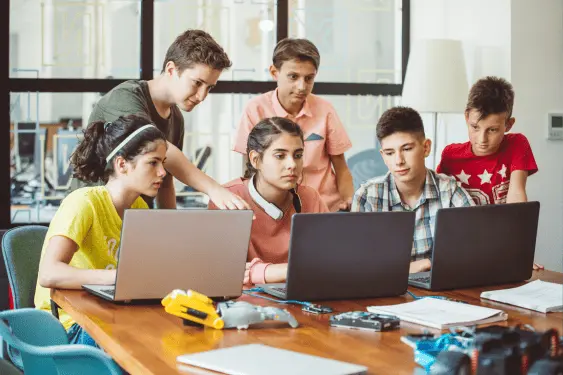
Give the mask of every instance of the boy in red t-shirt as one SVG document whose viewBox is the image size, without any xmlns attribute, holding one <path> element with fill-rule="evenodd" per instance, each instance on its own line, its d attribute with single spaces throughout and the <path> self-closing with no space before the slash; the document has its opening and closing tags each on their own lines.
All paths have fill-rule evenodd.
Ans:
<svg viewBox="0 0 563 375">
<path fill-rule="evenodd" d="M 526 137 L 521 134 L 504 134 L 510 131 L 515 122 L 512 112 L 514 100 L 514 91 L 512 85 L 504 79 L 495 77 L 486 77 L 477 81 L 471 88 L 465 112 L 465 118 L 468 128 L 469 142 L 449 145 L 443 151 L 441 160 L 436 172 L 454 176 L 469 193 L 478 205 L 523 202 L 527 202 L 526 187 L 527 178 L 538 170 L 530 145 Z"/>
<path fill-rule="evenodd" d="M 512 85 L 507 81 L 501 78 L 488 76 L 477 81 L 470 90 L 465 112 L 465 118 L 468 128 L 469 142 L 449 145 L 443 150 L 441 162 L 435 171 L 453 176 L 458 180 L 478 205 L 527 202 L 526 186 L 527 177 L 539 171 L 529 143 L 524 134 L 504 134 L 510 131 L 516 121 L 512 114 L 515 94 Z M 534 269 L 544 269 L 542 265 L 534 263 Z"/>
</svg>

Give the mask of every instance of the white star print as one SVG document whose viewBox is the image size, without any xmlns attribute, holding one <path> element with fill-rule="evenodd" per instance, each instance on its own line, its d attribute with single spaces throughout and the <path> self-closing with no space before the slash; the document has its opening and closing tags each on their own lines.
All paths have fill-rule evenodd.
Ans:
<svg viewBox="0 0 563 375">
<path fill-rule="evenodd" d="M 457 178 L 464 184 L 469 185 L 469 179 L 471 176 L 472 175 L 467 175 L 464 171 L 463 169 L 460 174 L 456 175 Z"/>
<path fill-rule="evenodd" d="M 485 169 L 483 173 L 483 174 L 477 176 L 481 179 L 481 185 L 485 184 L 486 183 L 491 183 L 491 178 L 493 175 L 491 174 Z"/>
<path fill-rule="evenodd" d="M 497 172 L 499 174 L 503 177 L 501 178 L 506 178 L 506 174 L 507 170 L 506 165 L 503 164 L 501 170 Z"/>
</svg>

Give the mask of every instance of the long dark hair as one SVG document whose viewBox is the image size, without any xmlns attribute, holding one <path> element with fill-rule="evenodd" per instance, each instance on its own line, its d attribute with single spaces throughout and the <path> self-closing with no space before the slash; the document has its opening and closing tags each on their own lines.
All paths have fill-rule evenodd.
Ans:
<svg viewBox="0 0 563 375">
<path fill-rule="evenodd" d="M 246 154 L 249 158 L 251 151 L 255 151 L 262 157 L 264 152 L 268 149 L 274 140 L 277 139 L 280 134 L 285 133 L 299 137 L 303 143 L 303 133 L 300 127 L 294 122 L 288 119 L 280 117 L 272 117 L 261 120 L 251 131 L 248 137 Z M 257 172 L 257 171 L 248 160 L 244 177 L 249 178 Z"/>
<path fill-rule="evenodd" d="M 105 183 L 114 172 L 112 160 L 119 155 L 130 162 L 137 156 L 154 150 L 153 142 L 160 140 L 166 142 L 166 137 L 160 130 L 155 127 L 146 128 L 123 146 L 112 159 L 106 162 L 108 155 L 128 136 L 143 126 L 152 123 L 148 118 L 136 115 L 129 115 L 120 117 L 112 122 L 97 121 L 92 123 L 83 131 L 84 137 L 71 156 L 70 161 L 72 165 L 75 177 L 83 181 L 96 183 L 101 180 Z"/>
</svg>

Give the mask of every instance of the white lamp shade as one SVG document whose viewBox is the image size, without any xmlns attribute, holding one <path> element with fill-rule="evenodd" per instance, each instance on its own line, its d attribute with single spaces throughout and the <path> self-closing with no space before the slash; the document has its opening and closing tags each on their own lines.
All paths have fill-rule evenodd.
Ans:
<svg viewBox="0 0 563 375">
<path fill-rule="evenodd" d="M 469 88 L 468 87 L 466 71 L 461 41 L 438 39 L 418 40 L 414 45 L 408 61 L 401 102 L 403 106 L 409 106 L 420 112 L 455 113 L 460 113 L 464 112 Z"/>
</svg>

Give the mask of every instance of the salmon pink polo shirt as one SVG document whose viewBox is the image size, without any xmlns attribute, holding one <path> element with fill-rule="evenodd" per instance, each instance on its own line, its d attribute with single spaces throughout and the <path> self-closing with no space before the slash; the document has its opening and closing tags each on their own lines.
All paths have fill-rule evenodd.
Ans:
<svg viewBox="0 0 563 375">
<path fill-rule="evenodd" d="M 337 211 L 341 199 L 337 187 L 336 176 L 333 170 L 330 156 L 343 154 L 351 148 L 352 144 L 334 108 L 328 101 L 313 94 L 308 95 L 302 109 L 298 115 L 294 117 L 287 113 L 278 100 L 277 89 L 251 99 L 245 109 L 235 135 L 233 150 L 246 156 L 248 135 L 253 127 L 260 121 L 266 118 L 275 117 L 287 118 L 297 123 L 303 131 L 305 143 L 304 150 L 304 166 L 301 184 L 309 186 L 317 190 L 323 200 L 327 205 L 330 211 Z"/>
<path fill-rule="evenodd" d="M 254 284 L 264 283 L 265 271 L 269 264 L 288 263 L 288 256 L 291 225 L 291 218 L 296 212 L 292 204 L 284 211 L 284 215 L 280 220 L 276 220 L 269 216 L 251 197 L 248 188 L 249 180 L 240 178 L 224 185 L 227 189 L 236 194 L 246 201 L 255 214 L 255 219 L 252 224 L 249 248 L 247 258 L 248 263 L 252 261 L 250 282 Z M 301 201 L 301 213 L 317 213 L 328 212 L 328 208 L 315 190 L 308 186 L 298 185 L 297 192 Z M 208 209 L 217 209 L 214 203 L 210 200 Z"/>
</svg>

